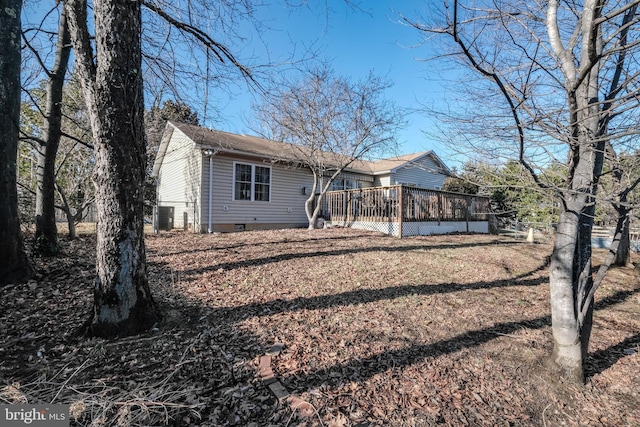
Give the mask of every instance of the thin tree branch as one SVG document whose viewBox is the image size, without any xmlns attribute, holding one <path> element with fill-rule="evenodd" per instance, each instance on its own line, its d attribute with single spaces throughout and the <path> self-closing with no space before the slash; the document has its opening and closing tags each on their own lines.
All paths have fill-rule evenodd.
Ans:
<svg viewBox="0 0 640 427">
<path fill-rule="evenodd" d="M 24 93 L 28 94 L 27 95 L 42 117 L 46 119 L 47 115 L 45 111 L 41 108 L 37 101 L 33 96 L 30 91 L 30 90 L 22 86 L 21 85 L 21 89 Z"/>
<path fill-rule="evenodd" d="M 94 150 L 94 146 L 79 138 L 67 133 L 63 131 L 60 135 L 71 140 L 90 149 Z"/>
<path fill-rule="evenodd" d="M 53 74 L 54 73 L 51 73 L 42 59 L 37 49 L 34 48 L 28 40 L 25 35 L 24 32 L 21 33 L 23 41 L 27 47 L 29 49 L 36 59 L 36 60 L 45 74 L 46 74 L 48 78 L 52 78 Z"/>
<path fill-rule="evenodd" d="M 480 65 L 470 51 L 464 42 L 459 36 L 457 28 L 458 0 L 454 1 L 453 31 L 452 35 L 455 41 L 460 47 L 464 55 L 470 62 L 476 71 L 494 81 L 500 90 L 509 105 L 510 111 L 517 128 L 519 145 L 519 161 L 528 171 L 538 186 L 545 189 L 549 187 L 539 179 L 535 171 L 524 158 L 524 149 L 525 143 L 524 128 L 521 122 L 516 106 L 500 76 L 496 73 L 488 70 Z"/>
<path fill-rule="evenodd" d="M 149 2 L 143 0 L 142 5 L 155 13 L 177 29 L 191 35 L 205 46 L 207 50 L 212 52 L 220 62 L 224 63 L 227 60 L 236 67 L 247 80 L 260 90 L 264 90 L 254 78 L 250 70 L 239 62 L 227 47 L 213 39 L 211 36 L 204 31 L 192 25 L 174 18 L 161 8 Z"/>
<path fill-rule="evenodd" d="M 96 70 L 96 65 L 93 58 L 93 49 L 91 43 L 91 39 L 87 24 L 87 4 L 86 0 L 66 0 L 65 4 L 68 14 L 69 29 L 71 36 L 76 59 L 77 69 L 80 75 L 80 79 L 85 93 L 86 102 L 90 116 L 97 120 L 98 118 L 96 96 L 95 92 Z"/>
<path fill-rule="evenodd" d="M 625 5 L 621 8 L 613 11 L 606 15 L 601 16 L 595 20 L 594 20 L 593 24 L 597 26 L 607 21 L 609 21 L 621 14 L 628 12 L 629 9 L 633 8 L 637 8 L 638 5 L 640 5 L 640 0 L 634 0 Z"/>
</svg>

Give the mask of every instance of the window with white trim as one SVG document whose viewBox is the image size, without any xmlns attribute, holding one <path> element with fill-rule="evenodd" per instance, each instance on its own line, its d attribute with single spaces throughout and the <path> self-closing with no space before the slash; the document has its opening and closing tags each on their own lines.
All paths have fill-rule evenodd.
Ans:
<svg viewBox="0 0 640 427">
<path fill-rule="evenodd" d="M 359 188 L 358 184 L 356 180 L 348 179 L 336 178 L 332 183 L 331 187 L 331 191 L 342 190 L 346 190 Z"/>
<path fill-rule="evenodd" d="M 270 202 L 271 178 L 271 168 L 267 166 L 263 166 L 251 164 L 238 163 L 234 162 L 233 195 L 233 200 L 263 201 Z"/>
</svg>

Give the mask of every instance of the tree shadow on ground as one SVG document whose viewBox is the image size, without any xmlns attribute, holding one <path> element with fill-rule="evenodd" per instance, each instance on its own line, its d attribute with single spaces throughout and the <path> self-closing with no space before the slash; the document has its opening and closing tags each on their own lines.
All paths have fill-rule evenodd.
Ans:
<svg viewBox="0 0 640 427">
<path fill-rule="evenodd" d="M 493 242 L 479 242 L 458 244 L 432 245 L 385 246 L 370 246 L 359 248 L 335 249 L 301 253 L 285 253 L 266 257 L 214 264 L 210 266 L 194 269 L 190 269 L 182 270 L 181 273 L 185 275 L 196 275 L 212 271 L 221 270 L 229 270 L 267 265 L 268 264 L 291 260 L 322 257 L 339 256 L 373 252 L 401 252 L 439 250 L 501 245 L 522 245 L 522 242 L 512 241 L 497 241 Z"/>
<path fill-rule="evenodd" d="M 395 299 L 411 295 L 431 295 L 487 289 L 523 286 L 537 286 L 548 282 L 548 277 L 527 278 L 545 269 L 546 263 L 533 270 L 505 280 L 485 281 L 470 283 L 452 283 L 394 286 L 381 289 L 361 289 L 336 294 L 308 297 L 300 297 L 287 300 L 281 299 L 230 307 L 200 307 L 199 316 L 206 312 L 206 316 L 221 322 L 231 324 L 252 317 L 270 316 L 280 313 L 307 310 L 315 310 Z M 367 376 L 372 376 L 383 371 L 374 367 L 386 367 L 385 360 L 397 367 L 409 366 L 428 358 L 433 358 L 462 350 L 479 346 L 505 334 L 512 334 L 522 329 L 539 329 L 552 326 L 550 315 L 536 318 L 513 322 L 500 323 L 488 328 L 465 332 L 449 339 L 431 344 L 418 344 L 401 349 L 373 355 L 366 359 L 356 359 L 296 378 L 296 382 L 303 383 L 308 387 L 314 387 L 332 377 L 338 378 L 337 372 L 367 371 Z M 613 355 L 605 350 L 594 353 L 588 360 L 590 368 L 587 372 L 590 376 L 601 372 L 609 367 L 619 359 L 611 356 L 623 356 L 623 351 L 619 351 L 637 342 L 639 337 L 635 336 L 611 348 Z M 601 310 L 622 302 L 638 292 L 640 288 L 629 291 L 622 291 L 596 302 L 594 309 Z"/>
<path fill-rule="evenodd" d="M 360 289 L 336 294 L 308 297 L 299 297 L 287 300 L 283 299 L 278 299 L 266 302 L 254 303 L 239 306 L 214 308 L 212 316 L 227 319 L 239 320 L 255 316 L 269 316 L 279 313 L 306 310 L 315 310 L 341 306 L 346 306 L 370 303 L 386 300 L 391 300 L 411 295 L 432 295 L 486 289 L 522 286 L 537 286 L 548 282 L 548 277 L 526 278 L 546 269 L 544 264 L 529 272 L 524 273 L 509 279 L 490 281 L 482 281 L 471 283 L 447 283 L 393 286 L 379 289 Z"/>
<path fill-rule="evenodd" d="M 423 361 L 428 358 L 435 358 L 453 353 L 465 349 L 477 347 L 501 336 L 513 334 L 523 329 L 539 329 L 551 326 L 551 315 L 514 322 L 505 322 L 483 329 L 464 332 L 446 340 L 430 344 L 417 344 L 395 350 L 374 354 L 366 358 L 356 358 L 319 370 L 292 377 L 284 376 L 284 382 L 295 383 L 297 387 L 310 388 L 317 387 L 328 382 L 334 385 L 340 383 L 344 373 L 356 374 L 358 381 L 365 380 L 385 371 L 390 367 L 403 368 Z M 638 334 L 617 345 L 590 355 L 588 359 L 591 369 L 586 373 L 591 376 L 601 372 L 611 366 L 618 360 L 628 354 L 618 350 L 628 348 L 639 340 Z M 601 310 L 620 303 L 640 291 L 640 287 L 631 291 L 621 291 L 596 303 L 595 310 Z"/>
<path fill-rule="evenodd" d="M 604 349 L 602 349 L 592 353 L 589 358 L 586 365 L 586 376 L 592 377 L 603 372 L 607 369 L 611 367 L 622 358 L 633 355 L 635 353 L 640 352 L 640 333 L 637 333 L 616 344 Z"/>
<path fill-rule="evenodd" d="M 199 249 L 187 249 L 171 252 L 163 252 L 162 254 L 166 256 L 179 255 L 194 253 L 207 252 L 221 250 L 228 250 L 239 249 L 250 246 L 289 245 L 293 243 L 305 243 L 327 241 L 338 241 L 353 240 L 372 237 L 371 233 L 364 233 L 362 234 L 351 234 L 347 236 L 313 236 L 311 235 L 307 238 L 295 238 L 297 239 L 284 238 L 280 240 L 275 240 L 246 243 L 238 243 L 226 245 L 215 245 L 210 247 Z M 375 236 L 381 239 L 394 237 L 381 234 L 380 236 Z M 164 238 L 164 234 L 160 237 Z"/>
<path fill-rule="evenodd" d="M 246 361 L 265 353 L 272 342 L 266 343 L 246 329 L 236 327 L 240 322 L 251 317 L 266 317 L 281 313 L 342 307 L 395 299 L 411 295 L 434 295 L 488 289 L 496 289 L 521 286 L 530 287 L 548 283 L 548 277 L 537 277 L 548 265 L 543 264 L 532 270 L 508 279 L 467 283 L 422 284 L 416 285 L 391 286 L 380 289 L 358 289 L 335 294 L 274 300 L 222 307 L 209 306 L 197 298 L 182 294 L 177 289 L 166 308 L 182 312 L 173 323 L 177 328 L 184 324 L 199 331 L 199 342 L 204 337 L 208 347 L 215 349 L 230 349 L 237 345 L 245 347 L 241 354 Z M 292 390 L 306 390 L 324 385 L 335 388 L 348 378 L 363 381 L 385 371 L 390 366 L 401 369 L 420 363 L 426 359 L 449 355 L 465 349 L 473 349 L 502 336 L 516 333 L 523 329 L 535 330 L 550 327 L 551 323 L 550 315 L 536 318 L 500 323 L 483 329 L 466 331 L 448 339 L 428 344 L 418 343 L 400 349 L 381 352 L 365 358 L 353 358 L 322 369 L 307 371 L 301 375 L 290 376 L 284 375 L 281 380 Z M 305 253 L 286 253 L 265 257 L 216 264 L 200 268 L 181 271 L 182 274 L 199 275 L 220 269 L 233 269 L 264 265 L 286 260 L 381 251 L 385 252 L 424 251 L 498 245 L 518 245 L 522 242 L 498 241 L 493 242 L 429 245 L 411 243 L 406 246 L 386 246 L 378 245 L 352 249 L 331 249 Z M 596 303 L 595 309 L 599 310 L 621 302 L 639 290 L 620 292 Z M 599 368 L 587 371 L 589 376 L 609 368 L 598 354 L 588 358 Z M 168 265 L 156 263 L 154 267 L 170 272 Z M 293 239 L 284 241 L 268 242 L 263 244 L 291 244 Z M 206 370 L 195 367 L 191 371 L 206 376 Z M 215 334 L 216 330 L 237 331 L 233 333 Z M 240 248 L 246 245 L 235 244 L 232 248 Z M 302 239 L 299 243 L 306 243 L 309 239 Z M 225 386 L 221 382 L 213 388 Z M 231 337 L 234 341 L 225 342 Z"/>
</svg>

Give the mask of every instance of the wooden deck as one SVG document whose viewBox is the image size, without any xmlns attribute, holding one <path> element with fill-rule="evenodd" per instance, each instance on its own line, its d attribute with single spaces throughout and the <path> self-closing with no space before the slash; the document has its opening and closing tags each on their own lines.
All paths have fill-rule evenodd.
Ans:
<svg viewBox="0 0 640 427">
<path fill-rule="evenodd" d="M 399 185 L 387 187 L 378 187 L 328 192 L 325 201 L 324 217 L 332 224 L 351 227 L 372 229 L 401 237 L 406 235 L 429 234 L 442 234 L 452 232 L 488 232 L 489 210 L 489 201 L 488 197 L 460 194 Z"/>
</svg>

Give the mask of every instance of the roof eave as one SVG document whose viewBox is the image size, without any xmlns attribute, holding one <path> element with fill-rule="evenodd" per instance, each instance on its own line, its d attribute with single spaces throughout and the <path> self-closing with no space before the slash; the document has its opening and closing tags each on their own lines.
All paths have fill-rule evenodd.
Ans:
<svg viewBox="0 0 640 427">
<path fill-rule="evenodd" d="M 171 122 L 167 122 L 158 150 L 154 163 L 151 175 L 151 177 L 156 178 L 159 176 L 160 169 L 163 161 L 166 154 L 167 148 L 173 134 L 176 128 Z"/>
<path fill-rule="evenodd" d="M 210 144 L 194 143 L 195 148 L 203 150 L 211 150 L 215 153 L 221 153 L 233 155 L 249 157 L 253 157 L 272 162 L 300 163 L 304 163 L 298 159 L 294 159 L 281 157 L 276 157 L 267 155 L 260 153 L 255 153 L 250 151 L 230 149 Z"/>
</svg>

